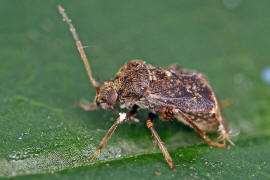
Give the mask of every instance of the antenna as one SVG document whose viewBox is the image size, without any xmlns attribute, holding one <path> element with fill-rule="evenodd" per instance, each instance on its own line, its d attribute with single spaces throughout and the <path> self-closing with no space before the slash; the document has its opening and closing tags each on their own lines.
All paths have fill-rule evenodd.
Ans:
<svg viewBox="0 0 270 180">
<path fill-rule="evenodd" d="M 64 8 L 60 5 L 58 5 L 58 9 L 60 14 L 62 15 L 63 19 L 69 26 L 71 32 L 75 41 L 77 48 L 79 52 L 84 64 L 89 77 L 90 83 L 95 87 L 97 92 L 99 91 L 99 83 L 93 78 L 91 69 L 89 64 L 81 42 L 79 39 L 78 34 L 77 35 L 76 30 L 71 22 L 71 18 L 70 20 L 65 12 Z"/>
</svg>

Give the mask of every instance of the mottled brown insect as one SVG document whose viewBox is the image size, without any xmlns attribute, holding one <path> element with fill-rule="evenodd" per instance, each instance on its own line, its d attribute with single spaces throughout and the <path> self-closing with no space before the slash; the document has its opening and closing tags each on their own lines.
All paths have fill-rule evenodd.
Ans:
<svg viewBox="0 0 270 180">
<path fill-rule="evenodd" d="M 76 44 L 89 76 L 91 84 L 96 88 L 96 96 L 93 103 L 89 105 L 82 103 L 78 103 L 84 110 L 94 110 L 98 108 L 105 109 L 111 109 L 115 111 L 114 106 L 118 101 L 120 108 L 128 108 L 130 111 L 126 113 L 119 113 L 119 117 L 108 131 L 94 154 L 89 157 L 91 159 L 95 157 L 100 153 L 107 141 L 118 125 L 129 120 L 136 120 L 135 115 L 139 109 L 146 109 L 150 111 L 146 123 L 170 167 L 175 168 L 172 160 L 166 148 L 154 128 L 154 118 L 158 115 L 165 121 L 175 118 L 194 129 L 209 145 L 223 148 L 227 147 L 226 140 L 232 144 L 229 134 L 229 129 L 223 117 L 219 104 L 215 95 L 203 74 L 192 71 L 182 69 L 174 65 L 170 66 L 166 69 L 148 64 L 141 60 L 133 60 L 123 65 L 116 74 L 115 78 L 111 80 L 107 80 L 100 86 L 98 82 L 92 77 L 91 69 L 80 41 L 74 27 L 61 6 L 58 6 L 59 11 L 63 18 L 68 24 L 75 40 Z M 219 138 L 223 143 L 212 141 L 205 133 L 207 132 L 219 132 Z"/>
</svg>

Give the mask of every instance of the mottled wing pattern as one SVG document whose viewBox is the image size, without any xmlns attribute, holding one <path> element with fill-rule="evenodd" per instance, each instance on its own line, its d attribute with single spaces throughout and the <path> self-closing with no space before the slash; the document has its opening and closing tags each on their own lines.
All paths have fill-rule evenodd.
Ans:
<svg viewBox="0 0 270 180">
<path fill-rule="evenodd" d="M 177 71 L 172 70 L 174 69 L 165 70 L 159 67 L 149 66 L 150 76 L 150 87 L 149 92 L 150 90 L 149 98 L 156 103 L 161 105 L 168 106 L 168 105 L 172 107 L 177 108 L 185 112 L 194 112 L 192 113 L 201 112 L 207 112 L 212 111 L 215 106 L 216 102 L 215 97 L 206 79 L 202 74 L 184 70 L 177 69 Z"/>
</svg>

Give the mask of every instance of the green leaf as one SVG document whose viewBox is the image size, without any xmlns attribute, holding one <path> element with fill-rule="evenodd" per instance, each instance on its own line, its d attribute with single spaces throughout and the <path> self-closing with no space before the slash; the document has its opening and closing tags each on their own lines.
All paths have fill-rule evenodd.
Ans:
<svg viewBox="0 0 270 180">
<path fill-rule="evenodd" d="M 29 0 L 25 1 L 12 1 L 2 0 L 0 4 L 0 19 L 1 23 L 0 34 L 0 73 L 0 178 L 30 179 L 183 179 L 270 179 L 270 85 L 262 74 L 270 67 L 269 4 L 268 0 L 256 1 L 225 0 L 215 1 L 206 0 L 172 1 L 83 1 L 77 2 L 69 1 L 57 2 L 52 0 L 44 1 Z M 127 122 L 118 128 L 100 155 L 90 162 L 87 157 L 93 153 L 106 132 L 118 116 L 112 112 L 100 110 L 93 112 L 85 112 L 75 104 L 82 99 L 92 101 L 96 92 L 91 86 L 67 25 L 62 20 L 56 9 L 57 3 L 61 3 L 72 20 L 82 41 L 91 64 L 94 76 L 102 80 L 113 78 L 118 69 L 127 61 L 133 59 L 142 59 L 153 65 L 164 67 L 174 63 L 189 69 L 194 69 L 207 75 L 213 88 L 220 99 L 230 98 L 235 103 L 224 109 L 226 118 L 232 130 L 241 134 L 233 138 L 236 145 L 227 150 L 207 146 L 193 130 L 176 121 L 166 122 L 156 119 L 155 128 L 171 154 L 176 166 L 176 171 L 171 171 L 145 125 L 146 111 L 141 111 L 138 115 L 140 123 Z"/>
</svg>

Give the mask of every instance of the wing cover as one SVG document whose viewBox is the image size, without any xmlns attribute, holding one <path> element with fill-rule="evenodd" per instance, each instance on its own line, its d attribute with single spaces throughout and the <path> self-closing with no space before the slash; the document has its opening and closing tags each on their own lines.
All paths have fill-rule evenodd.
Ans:
<svg viewBox="0 0 270 180">
<path fill-rule="evenodd" d="M 150 101 L 161 105 L 175 107 L 173 108 L 178 108 L 185 112 L 208 112 L 214 109 L 216 103 L 216 99 L 214 94 L 211 89 L 211 88 L 206 79 L 206 77 L 199 73 L 178 69 L 165 70 L 158 67 L 150 66 L 149 71 L 150 69 L 150 93 L 148 97 Z"/>
</svg>

